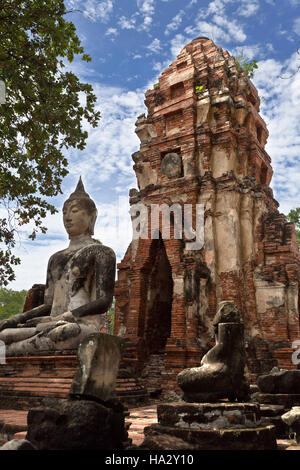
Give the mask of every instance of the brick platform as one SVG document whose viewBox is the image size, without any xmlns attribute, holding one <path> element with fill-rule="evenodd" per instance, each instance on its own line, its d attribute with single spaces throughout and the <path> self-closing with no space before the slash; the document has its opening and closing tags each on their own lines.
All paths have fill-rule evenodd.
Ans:
<svg viewBox="0 0 300 470">
<path fill-rule="evenodd" d="M 6 364 L 0 365 L 0 409 L 14 409 L 25 410 L 30 407 L 38 405 L 45 398 L 67 398 L 78 363 L 76 355 L 47 355 L 43 356 L 34 356 L 6 357 Z M 135 376 L 133 376 L 123 363 L 120 368 L 116 386 L 116 393 L 123 403 L 133 405 L 139 403 L 144 403 L 147 399 L 147 393 Z"/>
</svg>

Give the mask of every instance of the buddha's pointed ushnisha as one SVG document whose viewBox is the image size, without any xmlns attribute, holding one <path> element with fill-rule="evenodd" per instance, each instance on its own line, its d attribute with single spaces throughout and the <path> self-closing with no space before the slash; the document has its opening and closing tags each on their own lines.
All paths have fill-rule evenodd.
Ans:
<svg viewBox="0 0 300 470">
<path fill-rule="evenodd" d="M 90 196 L 86 193 L 82 180 L 81 175 L 80 177 L 75 190 L 70 196 L 69 199 L 70 200 L 81 198 L 86 198 L 90 199 Z"/>
</svg>

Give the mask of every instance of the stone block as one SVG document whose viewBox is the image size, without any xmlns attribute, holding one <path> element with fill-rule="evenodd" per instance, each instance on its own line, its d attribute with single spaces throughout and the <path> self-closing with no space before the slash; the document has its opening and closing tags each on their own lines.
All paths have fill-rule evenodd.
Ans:
<svg viewBox="0 0 300 470">
<path fill-rule="evenodd" d="M 109 401 L 115 398 L 115 390 L 120 361 L 125 347 L 125 343 L 123 339 L 117 336 L 99 333 L 95 333 L 85 338 L 80 345 L 78 349 L 78 354 L 79 366 L 75 374 L 71 387 L 70 396 L 79 396 L 96 399 L 105 402 Z"/>
<path fill-rule="evenodd" d="M 285 424 L 289 426 L 290 430 L 296 434 L 296 440 L 299 445 L 300 441 L 300 406 L 295 406 L 297 407 L 294 407 L 289 411 L 281 416 L 282 419 Z"/>
<path fill-rule="evenodd" d="M 257 380 L 257 384 L 259 388 L 262 393 L 281 394 L 300 394 L 300 370 L 289 370 L 279 369 L 275 367 L 271 371 L 270 373 L 259 376 Z"/>
<path fill-rule="evenodd" d="M 123 449 L 123 445 L 127 438 L 127 432 L 124 425 L 125 419 L 122 405 L 117 409 L 110 408 L 89 400 L 69 400 L 61 399 L 51 403 L 51 406 L 45 406 L 36 408 L 29 410 L 27 421 L 28 422 L 27 439 L 39 450 L 117 450 Z"/>
</svg>

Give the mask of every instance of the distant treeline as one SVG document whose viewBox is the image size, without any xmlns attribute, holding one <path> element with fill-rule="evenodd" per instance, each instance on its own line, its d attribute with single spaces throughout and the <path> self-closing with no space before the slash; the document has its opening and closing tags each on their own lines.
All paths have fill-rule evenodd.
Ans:
<svg viewBox="0 0 300 470">
<path fill-rule="evenodd" d="M 22 313 L 25 300 L 27 292 L 26 290 L 19 291 L 15 291 L 11 289 L 4 288 L 0 288 L 0 320 L 2 320 L 11 317 L 16 314 Z"/>
<path fill-rule="evenodd" d="M 287 219 L 295 224 L 296 234 L 299 247 L 300 245 L 300 207 L 297 207 L 297 208 L 290 210 L 289 214 L 287 215 Z"/>
</svg>

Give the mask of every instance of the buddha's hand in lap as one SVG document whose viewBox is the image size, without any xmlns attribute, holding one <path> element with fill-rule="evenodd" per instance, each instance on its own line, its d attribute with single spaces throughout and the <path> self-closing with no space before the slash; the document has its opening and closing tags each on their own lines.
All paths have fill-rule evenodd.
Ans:
<svg viewBox="0 0 300 470">
<path fill-rule="evenodd" d="M 48 337 L 54 342 L 59 342 L 64 341 L 69 338 L 77 336 L 80 334 L 81 330 L 80 326 L 75 322 L 66 322 L 61 320 L 59 321 L 58 321 L 56 326 L 48 333 Z"/>
<path fill-rule="evenodd" d="M 72 323 L 76 323 L 76 320 L 74 316 L 73 316 L 71 311 L 67 311 L 63 313 L 54 317 L 54 320 L 58 322 L 65 322 Z"/>
</svg>

